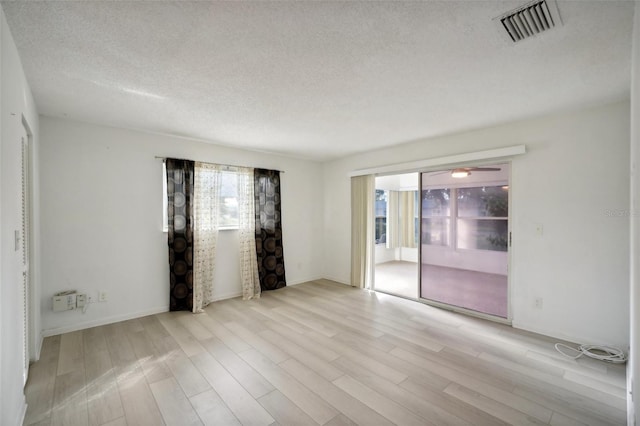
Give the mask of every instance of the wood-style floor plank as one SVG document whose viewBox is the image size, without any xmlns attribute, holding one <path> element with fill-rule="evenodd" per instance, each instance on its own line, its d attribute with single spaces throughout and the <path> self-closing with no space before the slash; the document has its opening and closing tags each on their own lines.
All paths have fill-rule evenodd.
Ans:
<svg viewBox="0 0 640 426">
<path fill-rule="evenodd" d="M 153 383 L 160 380 L 166 379 L 171 377 L 171 372 L 164 361 L 165 355 L 158 350 L 153 343 L 152 338 L 144 331 L 127 334 L 137 359 L 138 364 L 141 366 L 147 379 L 148 383 Z"/>
<path fill-rule="evenodd" d="M 443 392 L 435 391 L 429 387 L 416 382 L 411 378 L 398 385 L 417 397 L 432 404 L 445 411 L 451 413 L 469 423 L 476 426 L 497 426 L 509 424 L 493 416 L 486 412 L 464 402 Z"/>
<path fill-rule="evenodd" d="M 393 383 L 362 368 L 357 363 L 345 358 L 340 358 L 332 363 L 338 366 L 347 374 L 373 390 L 405 407 L 423 418 L 426 423 L 441 426 L 470 426 L 475 423 L 468 422 L 461 418 L 456 416 L 454 412 L 449 412 L 432 403 L 428 400 L 424 400 L 402 387 Z"/>
<path fill-rule="evenodd" d="M 263 407 L 255 400 L 215 358 L 207 352 L 196 355 L 192 358 L 194 363 L 228 407 L 243 425 L 269 425 L 275 421 Z"/>
<path fill-rule="evenodd" d="M 262 294 L 260 299 L 243 301 L 239 298 L 212 303 L 202 313 L 178 312 L 164 313 L 45 338 L 40 360 L 31 366 L 25 392 L 28 405 L 24 425 L 105 426 L 160 425 L 316 425 L 331 426 L 376 425 L 500 426 L 505 425 L 623 425 L 626 421 L 625 366 L 604 363 L 590 359 L 570 360 L 554 350 L 555 339 L 443 310 L 393 296 L 356 289 L 325 280 L 319 280 Z"/>
<path fill-rule="evenodd" d="M 237 353 L 250 349 L 252 345 L 250 345 L 232 332 L 221 323 L 208 315 L 198 315 L 196 319 L 226 345 L 231 349 Z"/>
<path fill-rule="evenodd" d="M 255 350 L 244 351 L 240 356 L 249 364 L 267 379 L 277 389 L 293 402 L 315 421 L 320 424 L 325 423 L 339 413 L 336 410 L 277 365 L 273 363 L 261 353 Z"/>
<path fill-rule="evenodd" d="M 124 417 L 120 417 L 120 418 L 114 420 L 107 423 L 102 424 L 101 426 L 128 426 L 125 418 Z"/>
<path fill-rule="evenodd" d="M 160 314 L 158 317 L 163 326 L 166 328 L 169 333 L 175 340 L 187 356 L 191 357 L 192 356 L 204 352 L 204 350 L 198 341 L 179 321 L 180 316 L 184 315 L 184 313 L 179 312 L 177 313 L 170 313 Z"/>
<path fill-rule="evenodd" d="M 176 349 L 166 356 L 165 361 L 169 369 L 180 385 L 185 393 L 189 397 L 211 389 L 210 384 L 196 367 L 190 358 L 187 357 L 181 349 Z"/>
<path fill-rule="evenodd" d="M 86 370 L 86 381 L 87 403 L 89 419 L 89 424 L 98 426 L 124 416 L 124 413 L 110 356 L 107 350 L 105 349 L 95 352 L 91 351 L 87 353 L 85 362 Z"/>
<path fill-rule="evenodd" d="M 319 423 L 316 422 L 303 411 L 294 403 L 286 397 L 278 390 L 274 390 L 268 394 L 258 399 L 260 403 L 276 420 L 281 425 L 317 426 Z"/>
<path fill-rule="evenodd" d="M 341 389 L 390 420 L 397 425 L 413 425 L 417 426 L 422 425 L 429 424 L 425 419 L 416 415 L 401 405 L 385 397 L 372 389 L 349 376 L 345 375 L 332 382 Z"/>
<path fill-rule="evenodd" d="M 54 396 L 61 337 L 60 335 L 45 338 L 42 345 L 40 360 L 30 366 L 29 376 L 25 389 L 25 393 L 28 409 L 25 418 L 25 424 L 29 425 L 45 421 L 50 423 L 51 411 Z"/>
<path fill-rule="evenodd" d="M 83 367 L 84 359 L 83 351 L 84 347 L 82 337 L 82 331 L 73 331 L 75 332 L 66 333 L 61 336 L 60 349 L 60 353 L 57 370 L 57 375 L 63 375 L 74 371 Z"/>
<path fill-rule="evenodd" d="M 289 358 L 287 354 L 279 348 L 264 339 L 257 334 L 238 323 L 230 322 L 224 325 L 238 335 L 245 341 L 268 358 L 275 363 L 281 362 Z"/>
<path fill-rule="evenodd" d="M 256 371 L 234 352 L 223 344 L 221 341 L 215 338 L 212 338 L 202 342 L 203 346 L 207 349 L 210 354 L 214 356 L 241 385 L 256 399 L 257 399 L 271 392 L 275 389 L 272 384 Z"/>
<path fill-rule="evenodd" d="M 118 386 L 127 424 L 132 425 L 165 425 L 156 400 L 153 395 L 142 370 L 139 367 L 125 376 L 120 377 L 118 381 Z"/>
<path fill-rule="evenodd" d="M 156 401 L 164 421 L 167 426 L 197 426 L 202 425 L 202 423 L 177 381 L 173 377 L 155 382 L 150 385 L 151 390 Z"/>
<path fill-rule="evenodd" d="M 393 424 L 375 411 L 352 396 L 306 367 L 293 358 L 281 364 L 282 368 L 342 413 L 348 418 L 357 424 L 366 425 L 379 425 L 384 426 Z"/>
<path fill-rule="evenodd" d="M 51 418 L 51 426 L 75 425 L 82 426 L 89 424 L 87 404 L 87 394 L 85 384 L 85 375 L 84 368 L 80 368 L 64 374 L 60 374 L 56 377 L 56 381 L 54 393 L 54 399 Z"/>
<path fill-rule="evenodd" d="M 191 396 L 190 401 L 205 426 L 217 426 L 221 425 L 230 426 L 236 426 L 241 424 L 224 402 L 215 391 L 212 389 L 192 397 Z"/>
<path fill-rule="evenodd" d="M 341 376 L 343 373 L 328 362 L 315 355 L 315 354 L 291 342 L 286 338 L 271 330 L 266 330 L 260 333 L 264 338 L 282 349 L 292 357 L 298 360 L 328 380 L 331 381 Z"/>
<path fill-rule="evenodd" d="M 515 408 L 505 405 L 480 393 L 474 391 L 452 382 L 444 391 L 446 393 L 480 409 L 511 424 L 530 426 L 548 424 L 523 413 Z"/>
</svg>

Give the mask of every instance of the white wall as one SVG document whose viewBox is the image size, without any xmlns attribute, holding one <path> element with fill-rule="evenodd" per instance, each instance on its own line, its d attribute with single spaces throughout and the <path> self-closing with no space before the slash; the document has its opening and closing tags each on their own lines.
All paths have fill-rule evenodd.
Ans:
<svg viewBox="0 0 640 426">
<path fill-rule="evenodd" d="M 630 344 L 631 350 L 628 368 L 628 425 L 640 424 L 640 385 L 638 375 L 640 364 L 640 240 L 640 174 L 638 168 L 640 164 L 640 3 L 636 2 L 635 6 L 633 40 L 631 90 L 631 198 L 630 206 L 631 242 L 630 258 L 631 268 L 630 287 L 631 291 L 630 304 L 631 313 L 630 317 Z"/>
<path fill-rule="evenodd" d="M 375 251 L 374 255 L 375 259 L 375 264 L 385 263 L 388 262 L 400 260 L 400 248 L 387 248 L 385 242 L 380 244 L 375 244 Z"/>
<path fill-rule="evenodd" d="M 28 123 L 33 133 L 33 155 L 37 162 L 38 126 L 38 117 L 30 90 L 25 78 L 17 51 L 4 16 L 4 12 L 0 10 L 0 60 L 1 64 L 0 79 L 1 104 L 0 109 L 0 132 L 1 136 L 0 163 L 1 182 L 0 189 L 0 239 L 1 243 L 0 286 L 0 425 L 17 425 L 22 423 L 26 405 L 23 389 L 22 362 L 22 320 L 21 305 L 22 261 L 19 251 L 14 250 L 14 230 L 21 230 L 21 145 L 20 134 L 23 119 Z M 37 298 L 39 277 L 38 270 L 38 214 L 33 217 L 34 259 L 32 266 L 32 285 Z M 41 341 L 36 333 L 31 342 L 32 354 L 37 353 L 38 347 L 33 343 Z M 36 330 L 40 329 L 38 312 L 35 312 L 32 321 Z M 38 188 L 36 173 L 33 191 L 37 201 Z M 38 207 L 36 201 L 33 209 L 37 212 Z"/>
<path fill-rule="evenodd" d="M 512 309 L 514 326 L 580 342 L 599 342 L 626 347 L 629 341 L 628 276 L 628 219 L 614 216 L 619 209 L 629 209 L 629 102 L 624 102 L 595 108 L 538 118 L 470 132 L 436 138 L 340 159 L 324 165 L 325 215 L 324 276 L 346 284 L 349 280 L 350 248 L 349 172 L 360 169 L 522 144 L 527 145 L 528 153 L 513 160 L 511 181 L 513 246 L 512 255 Z M 543 309 L 536 309 L 533 304 L 536 297 L 544 298 Z M 543 236 L 535 236 L 535 224 L 543 224 Z"/>
<path fill-rule="evenodd" d="M 286 276 L 290 285 L 321 277 L 322 173 L 320 164 L 308 161 L 229 148 L 191 140 L 81 123 L 41 116 L 42 240 L 42 323 L 47 335 L 161 311 L 168 310 L 168 268 L 166 234 L 162 232 L 162 162 L 153 156 L 163 156 L 282 170 L 282 213 Z M 237 232 L 221 230 L 218 248 L 217 298 L 240 294 L 237 251 Z M 91 304 L 85 314 L 77 311 L 54 313 L 51 308 L 52 294 L 65 289 L 78 289 L 95 296 L 102 290 L 108 293 L 108 302 Z"/>
</svg>

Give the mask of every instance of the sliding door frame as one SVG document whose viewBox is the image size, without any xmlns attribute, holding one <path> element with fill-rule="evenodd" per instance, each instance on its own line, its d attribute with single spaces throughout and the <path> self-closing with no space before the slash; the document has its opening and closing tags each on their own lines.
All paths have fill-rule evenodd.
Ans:
<svg viewBox="0 0 640 426">
<path fill-rule="evenodd" d="M 506 147 L 451 155 L 424 159 L 420 160 L 361 169 L 351 171 L 347 175 L 351 177 L 371 174 L 378 176 L 403 173 L 436 171 L 445 169 L 449 169 L 464 165 L 469 166 L 480 166 L 489 164 L 504 163 L 510 163 L 509 182 L 512 186 L 513 166 L 513 159 L 518 156 L 526 154 L 526 145 L 514 145 Z M 456 310 L 471 316 L 483 318 L 497 322 L 511 324 L 513 316 L 512 305 L 512 268 L 514 252 L 512 241 L 513 195 L 512 187 L 510 185 L 509 208 L 509 222 L 508 226 L 509 238 L 508 263 L 508 315 L 507 319 L 484 314 L 461 308 Z M 452 309 L 445 305 L 439 306 L 435 303 L 428 303 L 420 297 L 417 301 L 447 309 Z M 418 258 L 420 265 L 422 260 L 419 252 Z M 419 189 L 421 192 L 421 186 L 419 182 Z"/>
</svg>

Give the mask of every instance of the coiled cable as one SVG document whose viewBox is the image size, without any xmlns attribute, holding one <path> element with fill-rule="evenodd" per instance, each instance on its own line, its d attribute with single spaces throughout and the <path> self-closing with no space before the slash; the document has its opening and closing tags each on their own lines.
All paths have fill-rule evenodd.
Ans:
<svg viewBox="0 0 640 426">
<path fill-rule="evenodd" d="M 573 359 L 577 359 L 583 356 L 585 356 L 602 361 L 614 363 L 624 363 L 627 361 L 627 357 L 621 349 L 612 347 L 597 345 L 580 345 L 577 349 L 561 343 L 556 343 L 555 347 L 557 351 L 566 357 Z M 560 348 L 565 348 L 578 354 L 574 356 L 569 354 Z"/>
</svg>

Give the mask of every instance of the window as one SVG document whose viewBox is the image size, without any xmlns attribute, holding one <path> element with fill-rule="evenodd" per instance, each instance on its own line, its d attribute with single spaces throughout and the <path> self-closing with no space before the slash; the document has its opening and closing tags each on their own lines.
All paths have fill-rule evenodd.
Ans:
<svg viewBox="0 0 640 426">
<path fill-rule="evenodd" d="M 387 191 L 376 189 L 375 194 L 375 244 L 386 244 L 386 233 L 387 211 L 387 202 L 388 196 Z"/>
<path fill-rule="evenodd" d="M 450 205 L 451 193 L 451 189 L 428 189 L 423 191 L 422 202 L 423 219 L 422 220 L 422 243 L 431 245 L 448 246 L 450 243 L 451 209 Z"/>
<path fill-rule="evenodd" d="M 219 229 L 238 229 L 238 183 L 237 174 L 232 171 L 222 171 L 221 176 L 220 203 L 220 216 L 218 222 Z"/>
<path fill-rule="evenodd" d="M 508 237 L 508 186 L 493 186 L 487 187 L 461 188 L 457 190 L 457 247 L 464 249 L 491 250 L 496 251 L 507 251 Z"/>
<path fill-rule="evenodd" d="M 238 177 L 235 171 L 221 171 L 221 178 L 220 201 L 220 216 L 218 219 L 218 230 L 227 230 L 238 229 Z M 167 185 L 166 166 L 163 162 L 162 168 L 163 210 L 163 232 L 168 232 L 167 199 Z"/>
<path fill-rule="evenodd" d="M 422 191 L 422 244 L 448 246 L 455 248 L 477 250 L 507 251 L 508 245 L 508 186 L 491 186 L 462 188 L 428 189 Z"/>
</svg>

